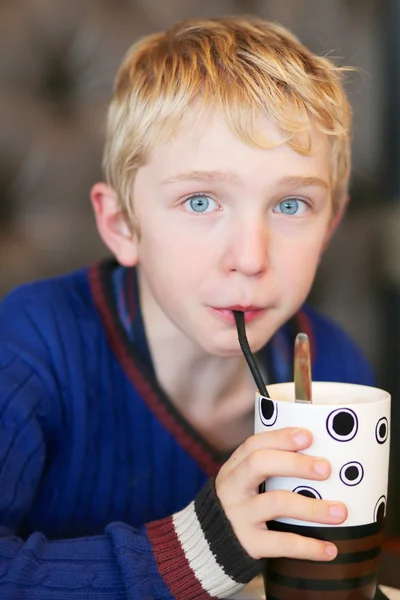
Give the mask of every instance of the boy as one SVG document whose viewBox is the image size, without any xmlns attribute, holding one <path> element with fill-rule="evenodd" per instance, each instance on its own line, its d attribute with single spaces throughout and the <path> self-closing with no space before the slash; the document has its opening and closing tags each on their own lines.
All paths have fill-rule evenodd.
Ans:
<svg viewBox="0 0 400 600">
<path fill-rule="evenodd" d="M 295 452 L 311 445 L 311 433 L 293 429 L 253 436 L 254 384 L 239 348 L 232 310 L 244 311 L 249 342 L 269 383 L 291 379 L 293 337 L 299 329 L 308 333 L 314 344 L 313 378 L 372 384 L 371 372 L 359 352 L 338 327 L 302 305 L 308 295 L 320 257 L 343 212 L 348 186 L 350 110 L 340 82 L 341 72 L 325 59 L 315 57 L 284 29 L 259 19 L 229 19 L 181 22 L 167 32 L 150 36 L 133 46 L 120 69 L 109 113 L 104 163 L 107 183 L 95 184 L 91 194 L 99 233 L 116 258 L 58 279 L 23 286 L 4 299 L 0 311 L 0 403 L 2 432 L 0 438 L 0 598 L 193 599 L 231 596 L 258 573 L 261 557 L 284 556 L 326 561 L 334 558 L 337 548 L 324 542 L 266 530 L 265 522 L 280 515 L 335 524 L 345 521 L 347 509 L 340 504 L 276 492 L 258 495 L 258 485 L 271 474 L 322 479 L 330 475 L 327 461 Z"/>
</svg>

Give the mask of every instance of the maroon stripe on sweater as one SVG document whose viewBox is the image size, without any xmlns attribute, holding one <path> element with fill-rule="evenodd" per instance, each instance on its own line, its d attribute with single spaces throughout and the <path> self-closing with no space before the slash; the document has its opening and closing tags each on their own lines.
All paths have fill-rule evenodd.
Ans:
<svg viewBox="0 0 400 600">
<path fill-rule="evenodd" d="M 148 537 L 152 545 L 155 558 L 160 574 L 169 588 L 174 597 L 178 600 L 209 600 L 213 598 L 203 588 L 192 570 L 174 529 L 172 517 L 169 517 L 162 520 L 150 523 L 146 527 Z"/>
<path fill-rule="evenodd" d="M 179 443 L 198 463 L 208 476 L 215 476 L 221 467 L 222 461 L 212 455 L 202 443 L 194 437 L 188 426 L 179 420 L 175 410 L 155 389 L 151 383 L 144 375 L 129 352 L 128 347 L 116 324 L 116 319 L 112 312 L 104 286 L 102 270 L 103 263 L 96 263 L 89 268 L 88 276 L 93 298 L 102 320 L 111 346 L 125 372 L 146 403 L 159 420 L 165 429 L 170 432 Z"/>
</svg>

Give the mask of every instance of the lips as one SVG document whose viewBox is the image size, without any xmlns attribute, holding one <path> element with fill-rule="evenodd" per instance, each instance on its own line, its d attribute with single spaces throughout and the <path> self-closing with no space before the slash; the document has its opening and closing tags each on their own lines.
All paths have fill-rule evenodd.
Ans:
<svg viewBox="0 0 400 600">
<path fill-rule="evenodd" d="M 223 308 L 217 310 L 227 310 L 236 311 L 247 312 L 251 311 L 264 310 L 260 307 L 258 307 L 254 305 L 241 305 L 237 304 L 239 305 L 235 305 L 224 307 Z"/>
<path fill-rule="evenodd" d="M 233 311 L 240 311 L 244 313 L 244 319 L 246 323 L 254 320 L 258 318 L 263 315 L 266 309 L 258 307 L 251 305 L 247 306 L 241 305 L 232 305 L 232 306 L 221 308 L 212 307 L 212 311 L 223 320 L 228 323 L 234 324 L 235 322 Z"/>
</svg>

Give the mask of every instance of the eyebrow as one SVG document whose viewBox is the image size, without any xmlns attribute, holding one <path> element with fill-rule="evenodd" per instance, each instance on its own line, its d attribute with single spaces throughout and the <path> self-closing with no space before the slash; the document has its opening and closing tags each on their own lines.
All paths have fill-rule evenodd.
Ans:
<svg viewBox="0 0 400 600">
<path fill-rule="evenodd" d="M 161 184 L 170 184 L 182 181 L 202 181 L 210 183 L 219 182 L 226 183 L 232 183 L 238 185 L 242 184 L 241 180 L 234 172 L 217 170 L 209 171 L 195 170 L 185 173 L 177 174 L 162 181 Z M 314 186 L 323 188 L 329 190 L 330 188 L 329 184 L 323 179 L 313 176 L 285 176 L 278 183 L 283 186 L 296 187 L 310 187 Z"/>
<path fill-rule="evenodd" d="M 307 177 L 292 176 L 288 176 L 280 179 L 280 184 L 285 185 L 292 187 L 297 187 L 301 186 L 304 187 L 317 186 L 329 190 L 330 188 L 329 184 L 325 180 L 318 177 L 311 176 Z"/>
<path fill-rule="evenodd" d="M 211 183 L 216 182 L 225 182 L 232 183 L 237 185 L 242 183 L 239 177 L 233 173 L 228 171 L 223 171 L 219 170 L 207 171 L 195 170 L 188 172 L 175 175 L 166 179 L 161 182 L 163 184 L 168 184 L 175 183 L 181 181 L 203 181 Z"/>
</svg>

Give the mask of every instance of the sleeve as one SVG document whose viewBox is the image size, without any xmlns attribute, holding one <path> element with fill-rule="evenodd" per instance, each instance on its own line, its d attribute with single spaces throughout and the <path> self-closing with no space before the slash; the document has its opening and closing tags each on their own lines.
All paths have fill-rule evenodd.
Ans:
<svg viewBox="0 0 400 600">
<path fill-rule="evenodd" d="M 64 540 L 49 540 L 39 531 L 24 536 L 24 520 L 28 517 L 46 471 L 48 428 L 52 419 L 56 419 L 60 393 L 52 365 L 43 338 L 27 316 L 24 292 L 12 295 L 0 305 L 0 599 L 5 600 L 56 600 L 60 599 L 119 600 L 169 599 L 190 600 L 220 597 L 227 598 L 240 589 L 258 573 L 258 562 L 252 559 L 239 544 L 218 500 L 212 479 L 188 507 L 166 519 L 146 524 L 138 530 L 125 523 L 113 522 L 107 525 L 102 535 Z"/>
</svg>

